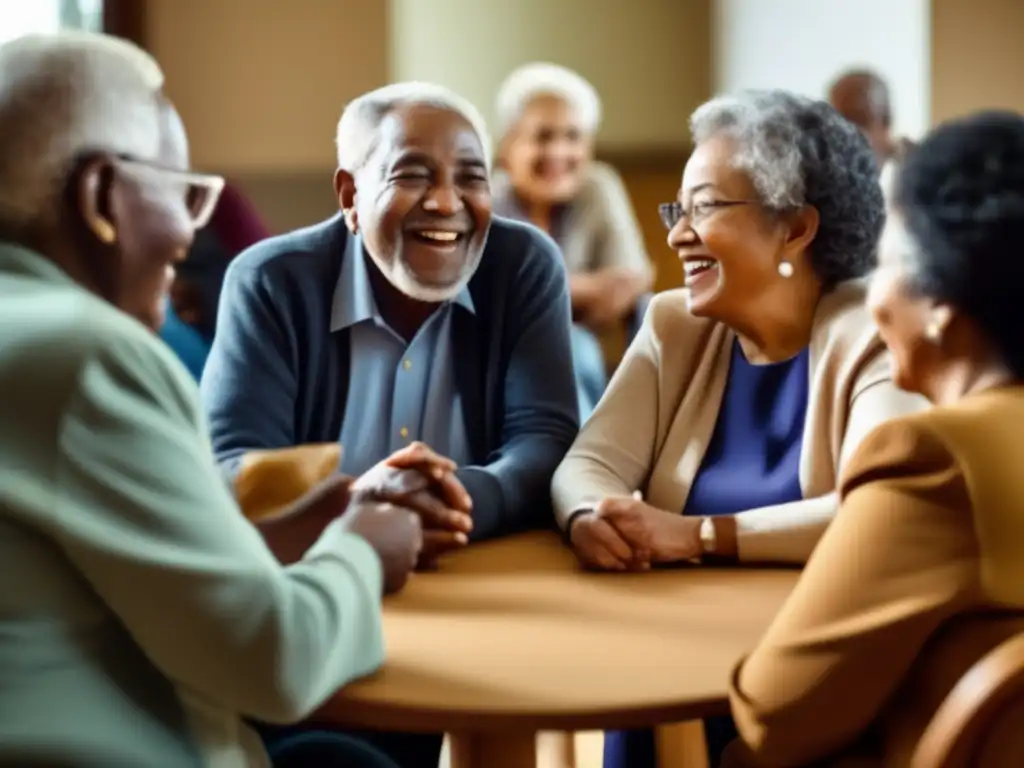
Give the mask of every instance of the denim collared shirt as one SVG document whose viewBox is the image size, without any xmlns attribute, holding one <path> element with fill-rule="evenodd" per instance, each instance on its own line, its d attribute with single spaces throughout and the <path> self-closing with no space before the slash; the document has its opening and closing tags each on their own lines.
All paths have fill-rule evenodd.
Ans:
<svg viewBox="0 0 1024 768">
<path fill-rule="evenodd" d="M 348 328 L 351 335 L 350 382 L 340 440 L 344 449 L 341 471 L 356 477 L 393 452 L 418 439 L 462 466 L 471 463 L 472 457 L 454 371 L 454 352 L 450 330 L 452 313 L 460 310 L 476 314 L 468 289 L 464 289 L 451 301 L 439 306 L 409 343 L 386 324 L 379 311 L 370 284 L 367 261 L 359 238 L 351 238 L 333 298 L 330 330 L 334 333 Z"/>
</svg>

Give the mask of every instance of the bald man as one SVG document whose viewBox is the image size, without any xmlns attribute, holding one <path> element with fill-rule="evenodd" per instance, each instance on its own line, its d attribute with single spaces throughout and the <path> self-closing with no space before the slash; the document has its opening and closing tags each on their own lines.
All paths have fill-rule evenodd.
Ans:
<svg viewBox="0 0 1024 768">
<path fill-rule="evenodd" d="M 829 101 L 838 112 L 861 129 L 873 147 L 880 167 L 893 155 L 894 143 L 891 133 L 892 113 L 889 86 L 879 75 L 869 70 L 852 70 L 843 74 L 834 81 L 829 90 Z"/>
</svg>

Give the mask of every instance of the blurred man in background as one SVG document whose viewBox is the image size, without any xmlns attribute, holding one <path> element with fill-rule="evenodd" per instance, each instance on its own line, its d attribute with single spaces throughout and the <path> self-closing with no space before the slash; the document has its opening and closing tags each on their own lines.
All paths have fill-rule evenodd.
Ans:
<svg viewBox="0 0 1024 768">
<path fill-rule="evenodd" d="M 886 82 L 875 72 L 864 69 L 848 70 L 838 77 L 829 88 L 828 99 L 834 108 L 848 120 L 858 126 L 869 140 L 876 154 L 880 169 L 893 155 L 895 143 L 891 133 L 892 117 L 890 90 Z"/>
</svg>

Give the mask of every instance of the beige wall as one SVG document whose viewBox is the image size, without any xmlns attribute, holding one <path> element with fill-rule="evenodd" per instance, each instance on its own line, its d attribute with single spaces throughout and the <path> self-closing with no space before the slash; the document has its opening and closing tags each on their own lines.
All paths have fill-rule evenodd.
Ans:
<svg viewBox="0 0 1024 768">
<path fill-rule="evenodd" d="M 488 113 L 498 81 L 516 64 L 535 59 L 551 59 L 579 69 L 598 86 L 607 107 L 601 143 L 618 150 L 686 144 L 686 117 L 710 93 L 710 0 L 651 0 L 633 5 L 616 0 L 250 0 L 150 0 L 147 23 L 150 46 L 168 73 L 168 86 L 190 130 L 195 164 L 231 172 L 256 173 L 323 169 L 332 165 L 332 130 L 343 104 L 355 95 L 393 79 L 429 79 L 449 84 L 475 101 Z"/>
<path fill-rule="evenodd" d="M 396 78 L 436 79 L 452 85 L 490 113 L 495 88 L 509 69 L 525 61 L 548 58 L 578 69 L 596 84 L 605 102 L 606 116 L 599 143 L 621 161 L 653 254 L 659 262 L 665 250 L 653 203 L 672 195 L 680 169 L 679 150 L 686 145 L 686 117 L 712 90 L 711 0 L 420 0 L 147 0 L 150 44 L 167 72 L 169 89 L 189 126 L 195 166 L 228 173 L 248 190 L 276 230 L 295 227 L 337 210 L 329 182 L 333 163 L 333 128 L 343 104 L 357 94 Z M 932 0 L 931 64 L 932 118 L 937 120 L 984 107 L 1009 107 L 1024 111 L 1024 0 Z M 660 286 L 678 282 L 678 266 L 666 256 Z M 647 154 L 646 163 L 636 163 L 637 154 Z"/>
<path fill-rule="evenodd" d="M 448 85 L 476 103 L 491 118 L 494 96 L 501 81 L 515 66 L 531 61 L 551 61 L 576 69 L 595 84 L 605 105 L 605 116 L 598 142 L 610 150 L 684 146 L 688 143 L 687 120 L 691 111 L 711 94 L 710 0 L 463 0 L 392 0 L 391 71 L 396 80 L 421 79 Z"/>
<path fill-rule="evenodd" d="M 167 73 L 169 91 L 181 111 L 192 140 L 194 165 L 230 172 L 255 173 L 330 169 L 333 165 L 333 129 L 345 101 L 388 80 L 388 3 L 383 0 L 148 0 L 148 43 Z"/>
<path fill-rule="evenodd" d="M 933 0 L 932 17 L 933 32 L 932 47 L 932 117 L 935 122 L 983 108 L 1007 108 L 1024 112 L 1024 0 Z"/>
<path fill-rule="evenodd" d="M 599 0 L 149 0 L 148 26 L 151 45 L 167 71 L 170 91 L 184 115 L 192 137 L 196 165 L 247 173 L 323 170 L 333 164 L 332 129 L 342 105 L 354 95 L 395 78 L 421 77 L 451 84 L 490 112 L 495 87 L 510 67 L 532 59 L 553 59 L 583 71 L 598 86 L 607 107 L 601 142 L 613 150 L 660 147 L 684 144 L 686 119 L 692 108 L 709 94 L 711 87 L 711 0 L 646 0 L 642 3 Z M 932 0 L 932 117 L 937 120 L 983 107 L 1024 108 L 1024 0 Z"/>
</svg>

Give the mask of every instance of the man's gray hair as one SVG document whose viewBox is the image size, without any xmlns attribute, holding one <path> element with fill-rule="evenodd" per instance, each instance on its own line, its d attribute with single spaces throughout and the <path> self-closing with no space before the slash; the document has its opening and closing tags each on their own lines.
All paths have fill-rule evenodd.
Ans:
<svg viewBox="0 0 1024 768">
<path fill-rule="evenodd" d="M 165 77 L 154 59 L 135 45 L 112 36 L 86 32 L 65 32 L 23 36 L 0 45 L 0 227 L 15 230 L 54 219 L 65 179 L 76 158 L 86 152 L 106 152 L 144 158 L 157 157 L 161 138 L 159 100 Z"/>
<path fill-rule="evenodd" d="M 782 90 L 748 92 L 715 98 L 698 108 L 691 118 L 691 132 L 697 145 L 716 135 L 727 135 L 736 145 L 731 164 L 747 174 L 765 208 L 781 212 L 809 205 L 819 210 L 819 229 L 812 247 L 812 262 L 819 277 L 826 285 L 865 274 L 874 266 L 877 241 L 884 221 L 885 209 L 875 156 L 864 134 L 824 101 L 817 101 Z"/>
<path fill-rule="evenodd" d="M 541 62 L 536 62 L 521 66 L 510 73 L 499 87 L 496 102 L 496 111 L 498 135 L 503 138 L 514 128 L 531 102 L 538 98 L 547 96 L 562 100 L 575 112 L 585 132 L 591 134 L 597 131 L 601 121 L 602 107 L 596 88 L 577 72 L 559 65 Z"/>
<path fill-rule="evenodd" d="M 485 162 L 490 163 L 491 142 L 484 118 L 473 104 L 451 90 L 440 85 L 413 81 L 392 84 L 361 95 L 346 106 L 337 125 L 336 139 L 338 163 L 340 169 L 353 173 L 360 169 L 373 154 L 377 146 L 380 125 L 389 114 L 405 107 L 419 105 L 448 110 L 459 115 L 469 123 L 480 141 Z"/>
</svg>

